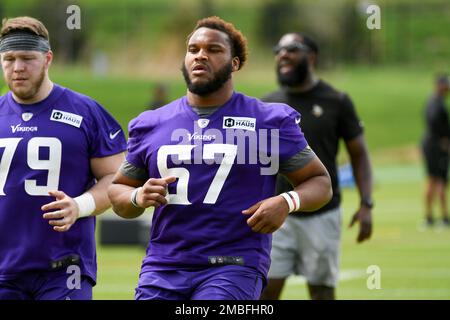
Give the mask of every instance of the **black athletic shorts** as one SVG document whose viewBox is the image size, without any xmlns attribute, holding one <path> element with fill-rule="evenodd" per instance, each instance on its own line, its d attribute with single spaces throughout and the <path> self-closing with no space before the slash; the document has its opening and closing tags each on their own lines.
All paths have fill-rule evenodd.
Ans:
<svg viewBox="0 0 450 320">
<path fill-rule="evenodd" d="M 422 148 L 423 150 L 425 161 L 427 173 L 430 176 L 440 178 L 447 182 L 448 178 L 449 154 L 440 148 L 439 144 L 435 143 L 425 143 Z"/>
</svg>

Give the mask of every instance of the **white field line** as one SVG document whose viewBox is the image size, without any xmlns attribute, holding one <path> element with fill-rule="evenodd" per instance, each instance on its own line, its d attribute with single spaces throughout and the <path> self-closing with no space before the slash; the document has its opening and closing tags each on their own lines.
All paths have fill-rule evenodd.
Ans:
<svg viewBox="0 0 450 320">
<path fill-rule="evenodd" d="M 355 279 L 364 278 L 368 276 L 366 272 L 364 270 L 354 269 L 350 269 L 348 270 L 342 270 L 339 274 L 339 282 L 349 281 Z M 302 285 L 306 284 L 306 280 L 303 276 L 295 275 L 291 275 L 287 280 L 287 284 L 292 285 Z"/>
</svg>

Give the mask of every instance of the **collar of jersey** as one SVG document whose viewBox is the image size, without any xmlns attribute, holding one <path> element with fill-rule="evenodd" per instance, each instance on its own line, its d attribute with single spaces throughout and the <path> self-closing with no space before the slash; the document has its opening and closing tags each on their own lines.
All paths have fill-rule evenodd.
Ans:
<svg viewBox="0 0 450 320">
<path fill-rule="evenodd" d="M 230 99 L 213 113 L 206 117 L 201 117 L 204 119 L 208 119 L 211 121 L 213 121 L 221 117 L 226 112 L 230 109 L 230 106 L 232 106 L 238 94 L 234 91 Z M 201 118 L 193 109 L 189 104 L 185 95 L 182 99 L 182 106 L 183 110 L 192 120 L 196 121 Z"/>
<path fill-rule="evenodd" d="M 25 112 L 34 113 L 32 114 L 36 115 L 55 106 L 52 104 L 59 98 L 65 89 L 55 84 L 54 84 L 52 90 L 48 96 L 43 100 L 39 102 L 31 104 L 21 104 L 15 101 L 12 95 L 12 91 L 8 93 L 7 98 L 8 103 L 13 110 L 20 116 Z"/>
</svg>

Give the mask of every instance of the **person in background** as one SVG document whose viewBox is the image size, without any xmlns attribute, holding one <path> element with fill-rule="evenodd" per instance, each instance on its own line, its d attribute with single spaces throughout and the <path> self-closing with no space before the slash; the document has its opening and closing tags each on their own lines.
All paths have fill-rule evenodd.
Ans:
<svg viewBox="0 0 450 320">
<path fill-rule="evenodd" d="M 344 141 L 351 163 L 360 197 L 359 206 L 351 221 L 350 226 L 357 222 L 361 225 L 356 241 L 361 242 L 370 238 L 372 231 L 372 175 L 368 152 L 363 133 L 363 128 L 352 102 L 348 95 L 338 91 L 321 79 L 314 72 L 319 50 L 317 45 L 313 39 L 301 33 L 289 33 L 282 36 L 274 50 L 277 75 L 281 88 L 265 97 L 262 101 L 285 103 L 297 110 L 302 116 L 300 125 L 310 146 L 326 167 L 331 177 L 333 192 L 333 196 L 330 202 L 322 208 L 309 213 L 290 215 L 280 229 L 274 233 L 271 257 L 272 262 L 269 272 L 269 281 L 261 299 L 278 299 L 288 276 L 292 274 L 302 274 L 306 279 L 311 299 L 334 299 L 339 269 L 339 254 L 341 227 L 341 193 L 338 183 L 336 158 L 340 138 Z M 278 180 L 277 192 L 286 192 L 292 189 L 291 184 L 279 175 Z"/>
<path fill-rule="evenodd" d="M 168 99 L 168 90 L 166 86 L 167 85 L 161 84 L 155 84 L 153 88 L 152 95 L 152 100 L 148 102 L 147 109 L 149 110 L 153 110 L 163 106 L 169 102 Z"/>
<path fill-rule="evenodd" d="M 427 176 L 427 181 L 425 193 L 425 226 L 434 226 L 433 207 L 436 197 L 440 207 L 442 222 L 444 226 L 449 226 L 448 208 L 447 201 L 448 167 L 449 163 L 450 132 L 448 112 L 445 103 L 445 99 L 448 94 L 450 87 L 450 83 L 448 75 L 437 75 L 435 82 L 435 89 L 425 106 L 425 125 L 426 129 L 422 142 L 422 150 Z"/>
</svg>

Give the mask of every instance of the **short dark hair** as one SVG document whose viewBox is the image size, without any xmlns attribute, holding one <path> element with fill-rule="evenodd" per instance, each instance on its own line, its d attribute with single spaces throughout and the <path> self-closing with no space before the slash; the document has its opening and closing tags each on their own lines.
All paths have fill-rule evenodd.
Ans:
<svg viewBox="0 0 450 320">
<path fill-rule="evenodd" d="M 220 18 L 216 16 L 211 16 L 198 21 L 193 31 L 188 35 L 187 40 L 188 41 L 196 30 L 203 27 L 216 30 L 223 32 L 228 36 L 231 49 L 232 57 L 238 57 L 240 61 L 239 68 L 240 69 L 242 68 L 247 59 L 248 53 L 247 40 L 240 30 L 236 29 L 234 25 L 225 21 Z"/>
<path fill-rule="evenodd" d="M 319 48 L 317 44 L 313 39 L 312 37 L 301 32 L 296 32 L 293 34 L 295 34 L 302 39 L 300 41 L 305 45 L 314 53 L 318 56 L 319 52 Z"/>
<path fill-rule="evenodd" d="M 10 33 L 18 31 L 24 31 L 29 32 L 49 40 L 49 35 L 48 31 L 42 22 L 34 18 L 26 16 L 18 17 L 7 19 L 8 18 L 3 19 L 0 34 L 2 37 Z"/>
</svg>

